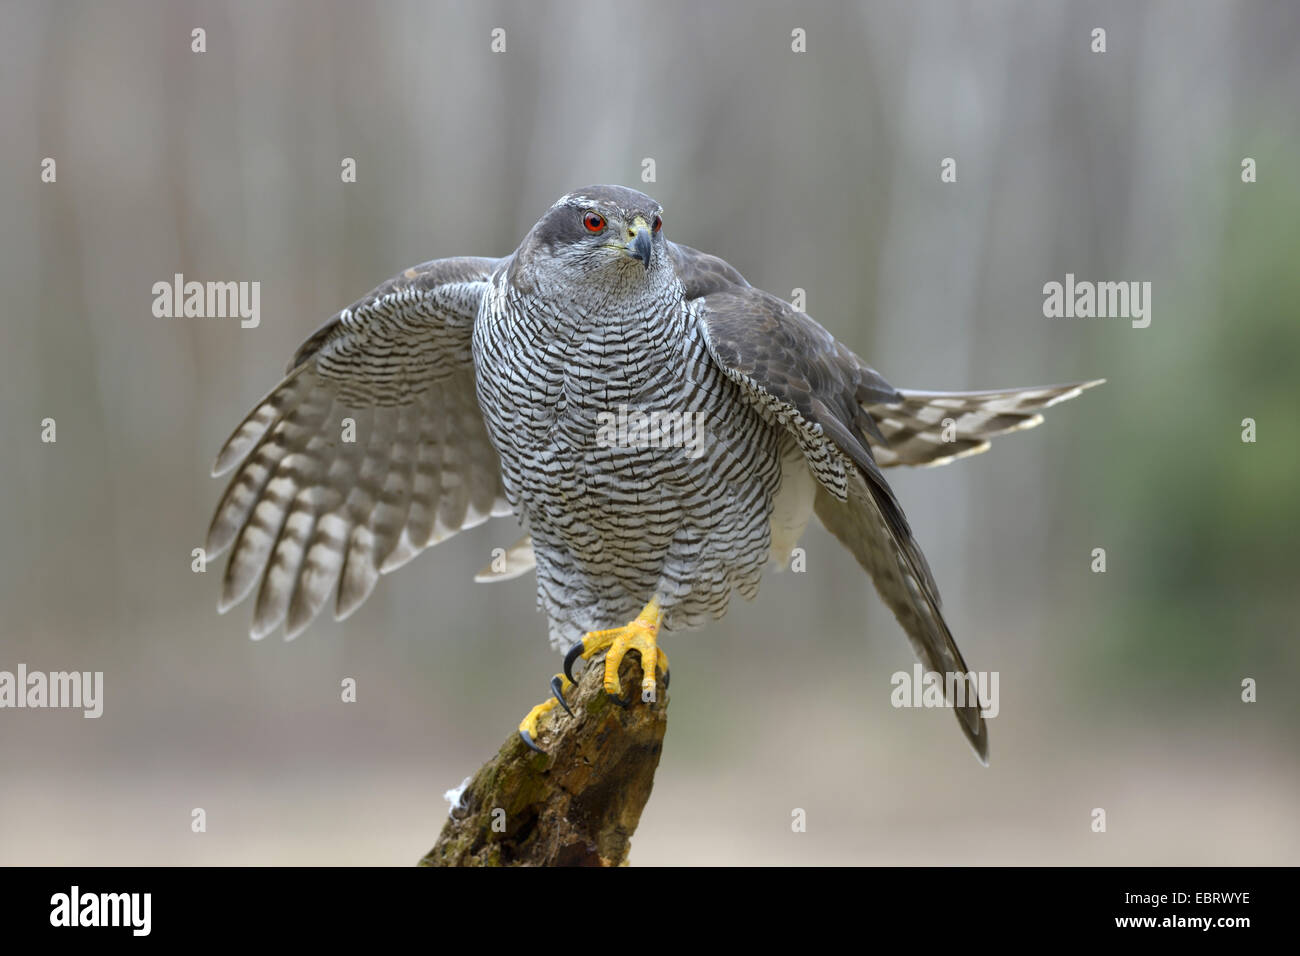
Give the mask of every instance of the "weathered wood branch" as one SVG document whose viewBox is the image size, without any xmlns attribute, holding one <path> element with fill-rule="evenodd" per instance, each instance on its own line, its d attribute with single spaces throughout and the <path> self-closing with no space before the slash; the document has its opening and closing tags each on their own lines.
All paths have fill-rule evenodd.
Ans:
<svg viewBox="0 0 1300 956">
<path fill-rule="evenodd" d="M 638 698 L 642 671 L 637 654 L 629 654 L 622 664 L 620 675 L 625 696 L 633 699 L 626 709 L 605 695 L 602 685 L 603 664 L 599 661 L 588 667 L 568 696 L 573 718 L 557 706 L 542 721 L 539 744 L 548 752 L 534 753 L 513 731 L 498 753 L 475 774 L 433 847 L 420 861 L 421 866 L 573 865 L 613 866 L 626 864 L 632 836 L 651 792 L 666 730 L 668 694 L 660 681 L 657 701 L 649 705 Z"/>
</svg>

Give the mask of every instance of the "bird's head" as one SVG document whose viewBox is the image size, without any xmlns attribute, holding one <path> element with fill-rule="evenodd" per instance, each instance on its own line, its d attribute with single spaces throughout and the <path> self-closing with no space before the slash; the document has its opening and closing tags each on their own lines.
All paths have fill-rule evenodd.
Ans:
<svg viewBox="0 0 1300 956">
<path fill-rule="evenodd" d="M 675 275 L 662 232 L 662 207 L 654 199 L 638 191 L 620 186 L 598 185 L 577 190 L 560 198 L 531 230 L 518 251 L 519 264 L 538 287 L 563 288 L 577 281 L 600 288 L 636 296 L 664 287 Z"/>
</svg>

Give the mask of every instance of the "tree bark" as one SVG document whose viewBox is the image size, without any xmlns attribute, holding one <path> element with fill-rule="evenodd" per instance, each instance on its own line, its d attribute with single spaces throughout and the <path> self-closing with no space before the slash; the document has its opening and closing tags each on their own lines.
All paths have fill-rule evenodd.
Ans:
<svg viewBox="0 0 1300 956">
<path fill-rule="evenodd" d="M 419 861 L 421 866 L 501 866 L 514 865 L 625 866 L 633 834 L 651 792 L 666 730 L 668 694 L 660 680 L 655 703 L 640 700 L 641 666 L 635 652 L 623 660 L 620 676 L 627 707 L 608 697 L 603 690 L 603 661 L 590 665 L 568 697 L 573 717 L 557 706 L 541 722 L 539 744 L 547 753 L 532 752 L 513 731 L 496 755 L 474 775 L 433 848 Z"/>
</svg>

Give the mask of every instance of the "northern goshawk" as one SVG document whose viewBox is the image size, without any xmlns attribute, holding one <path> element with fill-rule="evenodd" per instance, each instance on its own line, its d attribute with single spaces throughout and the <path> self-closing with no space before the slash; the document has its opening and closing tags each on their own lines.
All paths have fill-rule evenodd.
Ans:
<svg viewBox="0 0 1300 956">
<path fill-rule="evenodd" d="M 1095 383 L 973 392 L 897 390 L 805 313 L 750 284 L 724 260 L 667 240 L 658 202 L 631 188 L 595 185 L 561 197 L 505 259 L 451 258 L 409 268 L 332 318 L 299 348 L 285 377 L 236 429 L 215 461 L 214 476 L 238 466 L 213 518 L 206 547 L 212 557 L 231 547 L 220 606 L 223 611 L 258 589 L 251 635 L 259 639 L 284 623 L 287 638 L 302 631 L 335 593 L 335 616 L 345 618 L 369 595 L 379 576 L 459 531 L 514 512 L 528 535 L 479 578 L 510 578 L 535 566 L 539 603 L 548 615 L 552 645 L 571 649 L 552 686 L 562 704 L 575 658 L 605 654 L 605 689 L 620 696 L 619 664 L 629 649 L 640 652 L 647 701 L 668 664 L 656 641 L 660 631 L 692 628 L 725 613 L 733 590 L 752 598 L 767 565 L 786 562 L 813 513 L 855 556 L 903 627 L 927 671 L 961 676 L 969 672 L 942 614 L 937 585 L 881 468 L 940 463 L 985 450 L 990 438 L 1039 423 L 1039 412 Z M 976 700 L 954 708 L 962 728 L 982 762 L 987 762 L 987 732 Z M 519 729 L 530 747 L 554 698 L 532 710 Z"/>
</svg>

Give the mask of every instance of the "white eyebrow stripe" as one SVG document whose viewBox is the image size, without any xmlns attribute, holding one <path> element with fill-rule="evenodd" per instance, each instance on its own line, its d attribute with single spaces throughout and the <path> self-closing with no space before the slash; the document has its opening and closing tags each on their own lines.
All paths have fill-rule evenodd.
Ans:
<svg viewBox="0 0 1300 956">
<path fill-rule="evenodd" d="M 570 194 L 562 198 L 552 205 L 551 210 L 564 206 L 578 209 L 590 207 L 601 208 L 608 203 L 602 200 L 582 194 Z M 618 205 L 614 206 L 620 216 L 626 219 L 635 214 Z M 655 215 L 663 216 L 662 206 L 657 205 Z"/>
<path fill-rule="evenodd" d="M 577 194 L 563 197 L 554 204 L 551 208 L 553 209 L 562 206 L 571 206 L 575 207 L 586 206 L 595 206 L 600 204 L 600 201 L 588 196 Z"/>
</svg>

